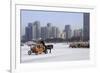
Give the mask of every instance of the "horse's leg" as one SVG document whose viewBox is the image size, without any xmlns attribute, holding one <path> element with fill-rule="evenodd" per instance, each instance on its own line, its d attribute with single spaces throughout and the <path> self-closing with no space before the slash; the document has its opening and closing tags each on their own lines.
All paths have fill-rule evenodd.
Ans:
<svg viewBox="0 0 100 73">
<path fill-rule="evenodd" d="M 50 51 L 49 53 L 51 53 L 51 48 Z"/>
</svg>

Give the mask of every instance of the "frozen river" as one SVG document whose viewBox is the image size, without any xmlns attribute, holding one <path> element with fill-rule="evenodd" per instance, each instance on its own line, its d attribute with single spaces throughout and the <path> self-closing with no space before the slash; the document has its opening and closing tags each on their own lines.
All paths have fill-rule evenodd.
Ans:
<svg viewBox="0 0 100 73">
<path fill-rule="evenodd" d="M 44 62 L 59 61 L 68 61 L 83 60 L 88 60 L 89 58 L 89 48 L 70 48 L 69 49 L 68 44 L 62 43 L 56 43 L 58 44 L 53 44 L 54 48 L 53 46 L 52 53 L 44 54 L 45 53 L 37 55 L 36 55 L 33 53 L 32 55 L 28 55 L 27 53 L 29 49 L 30 51 L 30 47 L 26 45 L 22 46 L 21 47 L 21 63 L 25 63 L 38 62 Z"/>
</svg>

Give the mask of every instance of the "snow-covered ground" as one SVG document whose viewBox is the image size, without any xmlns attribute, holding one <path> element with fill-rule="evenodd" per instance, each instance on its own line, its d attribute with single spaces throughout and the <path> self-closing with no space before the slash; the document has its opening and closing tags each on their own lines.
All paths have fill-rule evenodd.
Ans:
<svg viewBox="0 0 100 73">
<path fill-rule="evenodd" d="M 53 42 L 53 46 L 54 46 L 52 50 L 52 53 L 44 54 L 45 53 L 37 55 L 36 55 L 33 53 L 32 55 L 28 55 L 27 51 L 28 52 L 29 49 L 30 51 L 30 47 L 26 45 L 22 46 L 21 47 L 21 63 L 25 63 L 38 62 L 44 62 L 59 61 L 67 61 L 82 60 L 88 60 L 89 58 L 89 49 L 87 48 L 70 48 L 69 49 L 68 44 L 64 43 L 58 43 L 54 44 Z M 48 51 L 49 53 L 49 50 Z"/>
</svg>

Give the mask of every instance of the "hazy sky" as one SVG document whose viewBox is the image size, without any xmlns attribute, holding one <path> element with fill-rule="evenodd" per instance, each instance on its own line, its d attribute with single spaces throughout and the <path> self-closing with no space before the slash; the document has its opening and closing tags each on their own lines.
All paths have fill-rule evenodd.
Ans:
<svg viewBox="0 0 100 73">
<path fill-rule="evenodd" d="M 52 25 L 57 27 L 61 30 L 63 30 L 65 26 L 65 25 L 70 24 L 71 25 L 71 29 L 73 30 L 76 29 L 83 28 L 83 13 L 79 13 L 69 12 L 61 12 L 47 11 L 41 11 L 27 10 L 21 10 L 21 31 L 22 35 L 21 33 L 22 36 L 25 32 L 25 28 L 28 24 L 30 22 L 34 23 L 32 22 L 36 21 L 40 21 L 41 26 L 46 26 L 48 22 L 52 24 Z"/>
</svg>

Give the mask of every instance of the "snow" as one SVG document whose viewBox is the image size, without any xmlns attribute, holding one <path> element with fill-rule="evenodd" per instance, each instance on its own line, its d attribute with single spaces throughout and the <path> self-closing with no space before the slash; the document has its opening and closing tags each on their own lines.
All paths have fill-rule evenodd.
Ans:
<svg viewBox="0 0 100 73">
<path fill-rule="evenodd" d="M 31 63 L 36 62 L 44 62 L 59 61 L 68 61 L 83 60 L 89 60 L 89 48 L 69 48 L 69 45 L 66 43 L 51 43 L 49 44 L 53 44 L 54 48 L 53 46 L 52 53 L 44 54 L 44 53 L 37 55 L 36 56 L 33 52 L 32 55 L 28 55 L 28 53 L 27 53 L 30 49 L 30 47 L 26 45 L 22 46 L 21 47 L 21 63 L 29 63 L 33 62 Z M 49 50 L 48 51 L 49 53 Z"/>
</svg>

